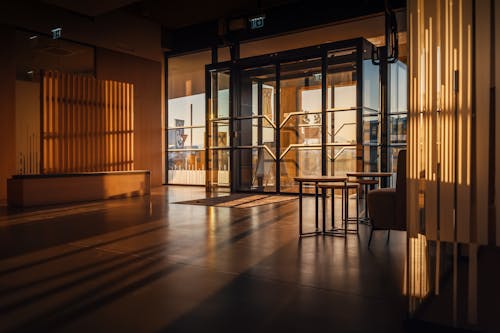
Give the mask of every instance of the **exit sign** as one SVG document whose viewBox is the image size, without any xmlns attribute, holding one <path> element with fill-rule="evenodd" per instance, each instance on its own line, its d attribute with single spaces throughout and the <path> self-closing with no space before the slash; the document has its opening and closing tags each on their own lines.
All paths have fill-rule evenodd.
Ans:
<svg viewBox="0 0 500 333">
<path fill-rule="evenodd" d="M 258 15 L 260 16 L 256 16 L 249 19 L 251 29 L 259 29 L 264 27 L 264 23 L 265 15 Z"/>
<path fill-rule="evenodd" d="M 52 38 L 54 39 L 58 39 L 62 37 L 62 28 L 58 27 L 59 28 L 55 28 L 51 30 L 52 34 Z"/>
</svg>

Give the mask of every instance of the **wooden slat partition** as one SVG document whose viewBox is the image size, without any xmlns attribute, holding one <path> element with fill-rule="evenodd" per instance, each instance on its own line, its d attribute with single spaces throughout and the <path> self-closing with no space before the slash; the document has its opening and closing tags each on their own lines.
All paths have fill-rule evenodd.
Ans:
<svg viewBox="0 0 500 333">
<path fill-rule="evenodd" d="M 43 173 L 95 172 L 100 171 L 126 171 L 134 169 L 133 156 L 133 133 L 134 129 L 133 120 L 133 84 L 104 80 L 98 80 L 90 76 L 63 73 L 56 71 L 45 71 L 42 77 L 42 138 L 43 142 L 41 146 L 42 150 L 41 169 Z"/>
</svg>

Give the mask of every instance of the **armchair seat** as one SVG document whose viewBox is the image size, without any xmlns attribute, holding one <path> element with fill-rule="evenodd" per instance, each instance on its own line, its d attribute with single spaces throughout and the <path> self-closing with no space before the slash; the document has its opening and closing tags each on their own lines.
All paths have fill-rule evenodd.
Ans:
<svg viewBox="0 0 500 333">
<path fill-rule="evenodd" d="M 370 246 L 374 230 L 388 230 L 388 241 L 390 234 L 390 230 L 406 230 L 406 150 L 401 150 L 398 154 L 396 188 L 382 188 L 370 191 L 367 198 L 368 202 L 368 210 L 372 227 L 368 244 Z"/>
</svg>

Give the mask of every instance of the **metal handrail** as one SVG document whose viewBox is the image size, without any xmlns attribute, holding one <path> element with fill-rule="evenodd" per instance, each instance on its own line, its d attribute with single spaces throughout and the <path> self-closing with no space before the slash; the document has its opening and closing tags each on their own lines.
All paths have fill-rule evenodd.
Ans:
<svg viewBox="0 0 500 333">
<path fill-rule="evenodd" d="M 208 150 L 230 150 L 231 148 L 232 147 L 226 146 L 222 147 L 216 146 L 210 146 L 212 147 L 207 147 Z"/>
<path fill-rule="evenodd" d="M 237 146 L 234 148 L 239 149 L 251 149 L 260 148 L 266 150 L 271 156 L 275 161 L 276 159 L 276 155 L 272 152 L 268 146 L 264 145 L 258 145 L 254 146 Z"/>
<path fill-rule="evenodd" d="M 169 147 L 168 152 L 180 152 L 197 151 L 205 151 L 205 148 L 170 148 Z"/>
<path fill-rule="evenodd" d="M 334 112 L 347 111 L 351 111 L 356 110 L 363 109 L 363 108 L 363 107 L 349 107 L 350 108 L 327 108 L 326 111 L 329 112 Z M 371 109 L 367 107 L 365 107 L 364 108 L 375 111 L 375 109 Z"/>
<path fill-rule="evenodd" d="M 321 111 L 306 111 L 308 112 L 303 111 L 301 112 L 294 112 L 288 113 L 288 114 L 282 122 L 280 123 L 279 128 L 281 129 L 292 116 L 302 115 L 315 114 L 320 114 L 323 112 Z"/>
<path fill-rule="evenodd" d="M 280 156 L 279 160 L 283 159 L 284 156 L 293 148 L 311 148 L 317 150 L 318 148 L 321 149 L 322 144 L 290 144 Z"/>
<path fill-rule="evenodd" d="M 222 117 L 218 118 L 210 118 L 209 121 L 212 122 L 228 121 L 232 120 L 231 119 L 230 117 Z"/>
<path fill-rule="evenodd" d="M 168 127 L 167 130 L 182 129 L 192 129 L 201 128 L 205 128 L 205 124 L 201 125 L 197 125 L 185 126 L 172 127 Z"/>
<path fill-rule="evenodd" d="M 255 119 L 262 118 L 267 120 L 271 126 L 275 129 L 277 128 L 275 123 L 266 115 L 257 115 L 253 116 L 250 116 L 234 117 L 234 120 L 240 120 L 251 119 Z"/>
<path fill-rule="evenodd" d="M 350 122 L 348 123 L 343 123 L 338 130 L 336 130 L 333 134 L 333 136 L 336 136 L 340 130 L 342 130 L 343 127 L 347 125 L 356 125 L 356 122 Z M 328 131 L 328 135 L 332 136 L 332 135 L 331 131 Z"/>
<path fill-rule="evenodd" d="M 327 154 L 330 160 L 330 161 L 334 161 L 343 153 L 348 149 L 354 149 L 351 147 L 342 147 L 333 157 L 329 154 Z"/>
</svg>

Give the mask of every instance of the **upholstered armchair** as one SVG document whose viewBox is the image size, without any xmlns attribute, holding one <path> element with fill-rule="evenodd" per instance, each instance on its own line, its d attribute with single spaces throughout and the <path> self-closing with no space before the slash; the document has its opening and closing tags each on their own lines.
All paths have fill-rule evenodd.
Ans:
<svg viewBox="0 0 500 333">
<path fill-rule="evenodd" d="M 397 165 L 396 188 L 382 188 L 370 191 L 368 194 L 368 210 L 372 227 L 368 244 L 369 247 L 375 230 L 387 230 L 387 241 L 389 241 L 390 234 L 390 230 L 406 230 L 406 150 L 401 150 L 398 155 Z"/>
</svg>

